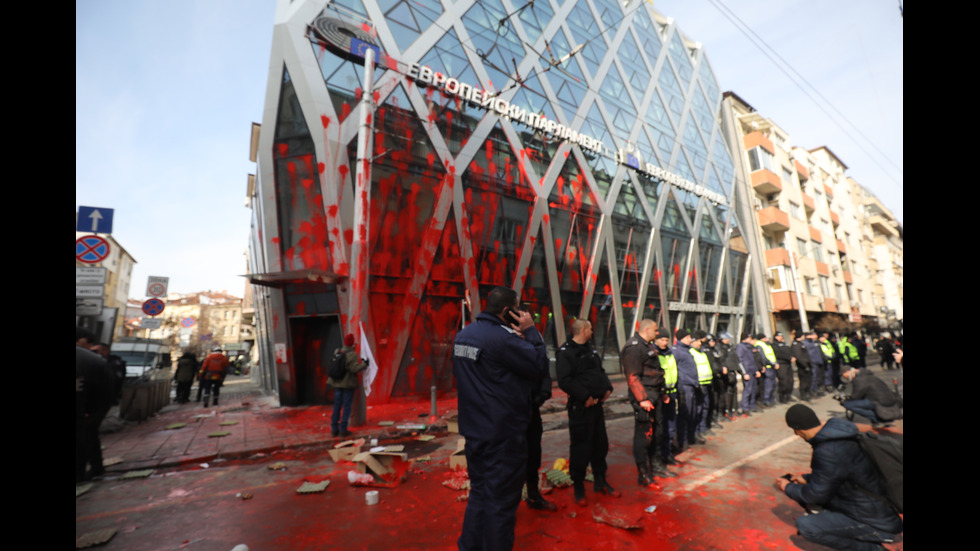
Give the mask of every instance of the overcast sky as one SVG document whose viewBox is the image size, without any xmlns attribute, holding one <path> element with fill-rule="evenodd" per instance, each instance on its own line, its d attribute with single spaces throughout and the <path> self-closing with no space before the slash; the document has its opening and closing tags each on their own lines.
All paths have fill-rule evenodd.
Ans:
<svg viewBox="0 0 980 551">
<path fill-rule="evenodd" d="M 248 159 L 251 122 L 261 122 L 268 69 L 275 1 L 271 0 L 188 0 L 158 1 L 76 0 L 76 205 L 115 208 L 113 237 L 137 260 L 130 297 L 143 299 L 148 275 L 170 277 L 170 292 L 226 290 L 240 297 L 244 291 L 245 256 L 250 217 L 245 201 L 247 175 L 256 169 Z M 871 190 L 903 221 L 903 30 L 898 1 L 878 0 L 767 1 L 727 0 L 724 5 L 801 74 L 832 106 L 818 107 L 754 45 L 760 40 L 746 38 L 711 0 L 674 0 L 653 3 L 657 11 L 674 18 L 688 39 L 702 42 L 722 90 L 732 90 L 790 134 L 791 143 L 810 149 L 826 144 L 849 167 L 848 174 Z"/>
</svg>

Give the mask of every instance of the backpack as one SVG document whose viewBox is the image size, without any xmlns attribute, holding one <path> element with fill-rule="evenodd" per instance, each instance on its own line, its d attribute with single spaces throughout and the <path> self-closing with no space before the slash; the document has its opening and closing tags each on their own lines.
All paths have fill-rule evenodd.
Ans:
<svg viewBox="0 0 980 551">
<path fill-rule="evenodd" d="M 335 383 L 340 381 L 347 375 L 346 355 L 342 349 L 338 349 L 330 360 L 328 366 L 328 375 Z"/>
<path fill-rule="evenodd" d="M 903 514 L 903 443 L 896 439 L 881 436 L 873 432 L 862 432 L 856 438 L 858 444 L 862 451 L 869 459 L 874 467 L 881 485 L 885 490 L 884 495 L 879 495 L 862 488 L 858 488 L 886 503 L 899 514 Z"/>
</svg>

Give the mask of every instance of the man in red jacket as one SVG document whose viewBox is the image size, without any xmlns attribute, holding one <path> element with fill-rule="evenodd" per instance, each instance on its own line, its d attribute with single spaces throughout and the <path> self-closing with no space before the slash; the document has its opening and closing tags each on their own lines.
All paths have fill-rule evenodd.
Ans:
<svg viewBox="0 0 980 551">
<path fill-rule="evenodd" d="M 227 373 L 230 363 L 219 347 L 215 346 L 212 350 L 212 352 L 202 363 L 198 376 L 199 382 L 202 386 L 204 390 L 204 407 L 209 407 L 210 396 L 213 390 L 214 398 L 214 405 L 218 406 L 219 398 L 220 388 Z"/>
</svg>

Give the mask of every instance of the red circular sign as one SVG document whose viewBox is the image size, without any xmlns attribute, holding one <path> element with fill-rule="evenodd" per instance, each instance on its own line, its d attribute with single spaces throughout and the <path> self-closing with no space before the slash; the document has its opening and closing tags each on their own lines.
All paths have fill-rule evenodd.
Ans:
<svg viewBox="0 0 980 551">
<path fill-rule="evenodd" d="M 109 244 L 104 238 L 94 235 L 89 235 L 76 239 L 76 259 L 84 263 L 94 264 L 102 261 L 110 254 L 110 248 Z"/>
<path fill-rule="evenodd" d="M 142 308 L 143 312 L 150 316 L 154 316 L 158 315 L 163 312 L 165 305 L 163 301 L 156 298 L 152 298 L 147 300 L 143 303 Z"/>
</svg>

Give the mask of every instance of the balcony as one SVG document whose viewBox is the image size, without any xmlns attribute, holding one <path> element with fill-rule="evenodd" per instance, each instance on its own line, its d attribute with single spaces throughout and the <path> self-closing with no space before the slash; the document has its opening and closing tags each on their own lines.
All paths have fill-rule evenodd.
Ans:
<svg viewBox="0 0 980 551">
<path fill-rule="evenodd" d="M 849 284 L 853 284 L 853 277 L 850 271 L 848 271 L 844 270 L 843 272 L 842 270 L 842 277 L 845 282 Z"/>
<path fill-rule="evenodd" d="M 830 277 L 830 271 L 828 265 L 825 263 L 820 261 L 814 260 L 815 266 L 816 266 L 816 270 L 818 274 Z"/>
<path fill-rule="evenodd" d="M 825 298 L 823 305 L 823 310 L 829 312 L 837 312 L 838 310 L 837 305 L 835 300 L 831 298 Z"/>
<path fill-rule="evenodd" d="M 781 266 L 790 266 L 789 252 L 784 248 L 775 248 L 773 249 L 769 249 L 765 251 L 766 267 Z"/>
<path fill-rule="evenodd" d="M 771 206 L 761 210 L 757 211 L 760 226 L 764 231 L 779 232 L 786 231 L 790 228 L 789 223 L 789 215 L 775 206 Z"/>
<path fill-rule="evenodd" d="M 828 198 L 832 199 L 834 194 L 832 188 L 828 185 L 827 184 L 823 184 L 824 190 Z"/>
<path fill-rule="evenodd" d="M 899 237 L 899 233 L 893 222 L 884 216 L 878 215 L 868 218 L 868 223 L 876 233 L 881 234 L 889 235 L 896 238 Z"/>
<path fill-rule="evenodd" d="M 797 173 L 801 182 L 809 180 L 809 175 L 808 171 L 804 166 L 804 165 L 797 160 L 794 159 L 794 165 Z"/>
<path fill-rule="evenodd" d="M 847 253 L 846 248 L 844 242 L 839 239 L 836 240 L 837 248 L 838 252 L 841 254 L 845 254 Z"/>
<path fill-rule="evenodd" d="M 765 134 L 760 131 L 756 131 L 745 135 L 743 138 L 745 149 L 747 151 L 757 146 L 760 146 L 767 150 L 770 154 L 775 155 L 775 151 L 773 143 Z"/>
<path fill-rule="evenodd" d="M 831 210 L 830 213 L 831 221 L 834 227 L 837 228 L 840 224 L 840 219 L 839 215 L 835 212 Z"/>
<path fill-rule="evenodd" d="M 751 173 L 750 177 L 752 185 L 756 192 L 764 197 L 774 193 L 778 193 L 782 191 L 782 186 L 780 178 L 768 169 L 762 169 Z"/>
<path fill-rule="evenodd" d="M 819 243 L 822 243 L 822 235 L 820 231 L 812 226 L 808 226 L 809 231 L 810 239 Z"/>
<path fill-rule="evenodd" d="M 777 311 L 798 310 L 799 305 L 795 291 L 781 291 L 777 292 L 772 292 L 771 294 L 773 309 Z"/>
<path fill-rule="evenodd" d="M 808 215 L 812 214 L 815 210 L 815 202 L 813 198 L 809 195 L 805 193 L 801 193 L 802 197 L 803 204 L 807 214 Z"/>
</svg>

